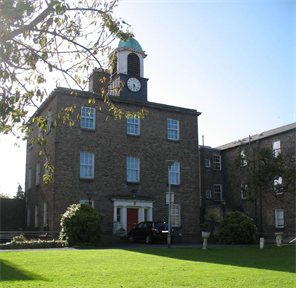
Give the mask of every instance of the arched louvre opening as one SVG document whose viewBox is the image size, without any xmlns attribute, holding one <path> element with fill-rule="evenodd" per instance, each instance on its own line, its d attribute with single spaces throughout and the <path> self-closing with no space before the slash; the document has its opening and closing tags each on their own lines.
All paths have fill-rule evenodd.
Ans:
<svg viewBox="0 0 296 288">
<path fill-rule="evenodd" d="M 128 56 L 128 74 L 131 75 L 140 76 L 140 60 L 138 56 L 134 53 L 130 53 Z"/>
</svg>

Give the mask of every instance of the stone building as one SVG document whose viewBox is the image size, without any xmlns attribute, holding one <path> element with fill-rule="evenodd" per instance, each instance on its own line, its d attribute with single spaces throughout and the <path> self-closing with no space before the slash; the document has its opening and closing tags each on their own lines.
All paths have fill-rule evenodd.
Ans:
<svg viewBox="0 0 296 288">
<path fill-rule="evenodd" d="M 118 229 L 122 227 L 127 231 L 140 221 L 149 220 L 168 221 L 168 206 L 165 201 L 168 190 L 168 160 L 173 160 L 171 179 L 174 202 L 172 206 L 172 222 L 177 234 L 193 236 L 200 235 L 199 178 L 198 132 L 197 117 L 201 114 L 195 110 L 149 102 L 147 96 L 147 87 L 148 79 L 144 77 L 144 59 L 146 55 L 139 44 L 134 38 L 124 42 L 120 42 L 116 54 L 115 66 L 111 75 L 106 71 L 95 69 L 90 77 L 89 92 L 75 91 L 75 98 L 69 89 L 56 88 L 35 113 L 54 121 L 58 112 L 75 104 L 77 108 L 72 115 L 74 119 L 77 113 L 81 114 L 80 122 L 71 127 L 67 124 L 59 125 L 54 129 L 49 126 L 46 132 L 46 156 L 39 156 L 40 147 L 35 143 L 27 146 L 26 183 L 27 223 L 28 229 L 60 231 L 60 217 L 71 203 L 91 203 L 94 209 L 106 215 L 103 224 L 103 234 L 116 234 Z M 144 119 L 134 118 L 115 120 L 101 96 L 101 89 L 108 84 L 111 102 L 125 111 L 138 111 L 144 108 L 149 111 Z M 48 173 L 44 166 L 48 157 L 55 168 L 54 181 L 49 184 L 43 184 L 42 175 Z M 90 97 L 95 97 L 96 105 L 101 106 L 101 110 L 93 108 L 89 103 Z M 114 88 L 121 80 L 126 84 L 118 94 Z M 40 132 L 34 122 L 32 136 L 36 137 Z M 111 83 L 104 84 L 100 80 L 104 75 Z"/>
<path fill-rule="evenodd" d="M 276 156 L 280 152 L 284 157 L 289 158 L 295 157 L 295 147 L 296 123 L 288 125 L 254 135 L 241 140 L 232 142 L 215 148 L 200 146 L 201 174 L 201 210 L 203 214 L 214 213 L 220 216 L 231 211 L 239 211 L 254 219 L 258 229 L 258 233 L 266 237 L 274 237 L 274 233 L 279 232 L 283 232 L 285 237 L 290 238 L 295 237 L 296 231 L 295 194 L 281 190 L 274 193 L 259 193 L 259 198 L 251 202 L 245 190 L 243 189 L 235 189 L 233 183 L 233 177 L 238 176 L 238 173 L 244 173 L 242 167 L 241 171 L 234 171 L 234 161 L 237 156 L 237 148 L 244 147 L 258 148 L 263 147 L 273 149 Z M 284 183 L 285 179 L 279 179 L 280 183 Z M 242 163 L 242 166 L 247 165 L 247 163 Z"/>
<path fill-rule="evenodd" d="M 45 137 L 47 144 L 46 155 L 39 155 L 40 147 L 37 143 L 27 145 L 26 184 L 27 230 L 38 230 L 60 231 L 60 217 L 71 203 L 89 203 L 98 211 L 106 215 L 103 225 L 103 233 L 107 235 L 116 234 L 121 227 L 128 231 L 137 223 L 144 220 L 168 221 L 168 207 L 166 203 L 168 188 L 168 160 L 174 160 L 171 176 L 172 189 L 174 196 L 174 203 L 171 210 L 173 226 L 178 234 L 191 241 L 200 235 L 200 223 L 204 223 L 204 216 L 210 213 L 215 213 L 221 218 L 229 211 L 239 211 L 255 219 L 260 234 L 274 236 L 274 232 L 283 232 L 286 236 L 295 235 L 295 196 L 282 191 L 276 195 L 263 195 L 256 201 L 252 203 L 240 189 L 234 189 L 230 174 L 238 148 L 243 144 L 249 144 L 253 147 L 269 147 L 281 152 L 285 157 L 295 156 L 295 135 L 296 123 L 268 131 L 215 148 L 204 146 L 198 146 L 198 123 L 197 118 L 201 113 L 195 110 L 149 102 L 147 93 L 148 79 L 144 77 L 144 62 L 146 55 L 139 43 L 134 38 L 120 43 L 114 54 L 114 65 L 112 73 L 95 68 L 89 79 L 89 92 L 74 91 L 64 88 L 56 88 L 35 113 L 47 118 L 49 122 L 56 119 L 58 112 L 75 104 L 76 108 L 72 116 L 76 119 L 76 114 L 80 114 L 80 121 L 71 127 L 67 124 L 59 125 L 53 130 L 48 124 Z M 102 97 L 102 89 L 108 90 L 112 104 L 127 111 L 149 110 L 144 119 L 134 118 L 116 120 Z M 45 185 L 41 176 L 48 173 L 43 165 L 49 160 L 55 166 L 54 182 Z M 41 131 L 33 122 L 32 137 L 37 138 Z M 95 99 L 96 110 L 89 102 L 90 97 Z M 124 85 L 120 91 L 116 89 L 123 81 Z"/>
</svg>

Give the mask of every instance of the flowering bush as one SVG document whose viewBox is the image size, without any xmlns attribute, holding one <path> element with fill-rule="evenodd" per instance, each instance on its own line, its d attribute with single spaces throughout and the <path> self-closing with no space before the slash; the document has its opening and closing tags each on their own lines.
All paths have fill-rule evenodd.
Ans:
<svg viewBox="0 0 296 288">
<path fill-rule="evenodd" d="M 66 241 L 58 240 L 53 240 L 49 241 L 43 240 L 37 239 L 39 240 L 28 240 L 20 241 L 19 239 L 15 240 L 18 237 L 14 237 L 14 238 L 11 242 L 0 244 L 0 249 L 26 249 L 55 248 L 62 248 L 67 246 Z M 26 239 L 24 236 L 22 237 Z M 18 238 L 20 237 L 19 235 Z"/>
</svg>

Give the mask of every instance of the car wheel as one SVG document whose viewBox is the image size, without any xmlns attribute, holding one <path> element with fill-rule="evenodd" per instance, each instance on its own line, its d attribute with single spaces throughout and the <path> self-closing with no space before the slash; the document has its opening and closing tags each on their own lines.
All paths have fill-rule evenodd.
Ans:
<svg viewBox="0 0 296 288">
<path fill-rule="evenodd" d="M 129 243 L 134 243 L 135 241 L 134 237 L 131 235 L 129 235 L 128 239 Z"/>
<path fill-rule="evenodd" d="M 152 239 L 150 235 L 146 235 L 146 236 L 145 240 L 146 244 L 151 244 L 152 243 Z"/>
</svg>

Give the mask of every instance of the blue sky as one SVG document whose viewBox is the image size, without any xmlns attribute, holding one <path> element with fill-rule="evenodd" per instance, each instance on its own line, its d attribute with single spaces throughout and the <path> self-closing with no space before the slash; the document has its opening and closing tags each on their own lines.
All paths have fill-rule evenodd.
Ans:
<svg viewBox="0 0 296 288">
<path fill-rule="evenodd" d="M 136 38 L 148 55 L 145 61 L 145 76 L 149 78 L 148 95 L 149 101 L 157 102 L 197 109 L 203 114 L 199 117 L 199 136 L 205 135 L 205 144 L 213 147 L 280 126 L 295 122 L 295 1 L 280 1 L 121 1 L 117 10 L 121 17 L 132 26 Z"/>
<path fill-rule="evenodd" d="M 203 113 L 199 118 L 199 138 L 204 135 L 206 145 L 214 147 L 287 124 L 295 122 L 295 43 L 296 5 L 295 1 L 197 1 L 127 1 L 121 0 L 114 14 L 133 26 L 134 35 L 148 55 L 145 60 L 144 69 L 145 77 L 149 78 L 148 87 L 148 101 L 195 109 Z M 25 167 L 25 144 L 20 148 L 12 148 L 14 140 L 0 135 L 0 191 L 14 195 L 17 188 L 17 181 L 24 185 Z"/>
</svg>

